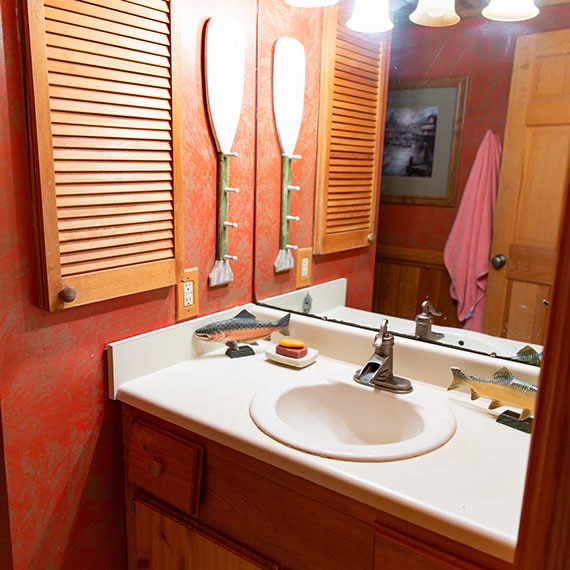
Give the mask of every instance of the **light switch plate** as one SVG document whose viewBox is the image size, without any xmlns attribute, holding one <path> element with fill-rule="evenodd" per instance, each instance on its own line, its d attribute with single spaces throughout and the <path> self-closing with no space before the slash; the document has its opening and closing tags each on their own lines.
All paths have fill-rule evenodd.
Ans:
<svg viewBox="0 0 570 570">
<path fill-rule="evenodd" d="M 296 271 L 296 287 L 303 287 L 311 284 L 312 256 L 312 247 L 300 248 L 297 250 Z"/>
<path fill-rule="evenodd" d="M 183 320 L 191 317 L 197 315 L 199 311 L 198 294 L 198 268 L 185 269 L 182 276 L 176 288 L 176 317 L 177 321 Z"/>
</svg>

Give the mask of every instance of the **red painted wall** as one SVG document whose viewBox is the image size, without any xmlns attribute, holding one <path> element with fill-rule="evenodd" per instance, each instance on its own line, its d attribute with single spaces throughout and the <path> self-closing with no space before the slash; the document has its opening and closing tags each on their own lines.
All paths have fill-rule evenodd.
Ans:
<svg viewBox="0 0 570 570">
<path fill-rule="evenodd" d="M 121 432 L 119 403 L 108 400 L 105 349 L 109 342 L 175 323 L 173 289 L 159 290 L 51 314 L 35 308 L 37 293 L 29 163 L 27 146 L 21 9 L 19 0 L 0 0 L 1 41 L 0 46 L 0 236 L 1 339 L 0 413 L 5 463 L 0 466 L 0 545 L 8 538 L 7 519 L 10 523 L 13 567 L 19 570 L 57 568 L 111 570 L 125 568 Z M 176 0 L 182 19 L 182 66 L 184 86 L 184 187 L 186 267 L 198 266 L 201 274 L 200 291 L 202 315 L 252 300 L 255 113 L 256 0 L 194 2 Z M 241 259 L 233 265 L 235 280 L 231 285 L 209 291 L 206 280 L 215 259 L 216 189 L 216 156 L 203 105 L 200 56 L 204 19 L 218 13 L 232 18 L 243 26 L 247 39 L 247 73 L 242 119 L 234 146 L 241 156 L 232 162 L 231 182 L 241 188 L 239 198 L 229 206 L 240 224 L 239 237 L 232 243 L 233 251 Z M 0 568 L 9 568 L 8 551 L 2 548 Z"/>
<path fill-rule="evenodd" d="M 0 458 L 0 567 L 17 569 L 54 568 L 112 570 L 125 568 L 124 519 L 120 405 L 108 399 L 105 346 L 110 342 L 175 323 L 174 290 L 164 289 L 49 314 L 36 307 L 37 291 L 25 101 L 21 1 L 0 0 L 0 228 L 1 351 L 0 400 Z M 260 81 L 256 86 L 257 32 L 257 0 L 172 0 L 182 22 L 182 47 L 185 244 L 185 266 L 199 268 L 200 314 L 207 314 L 253 300 L 253 265 L 269 255 L 271 268 L 278 249 L 267 249 L 264 242 L 279 239 L 272 234 L 254 241 L 254 230 L 273 232 L 278 210 L 274 210 L 280 187 L 274 164 L 280 157 L 272 118 L 270 81 L 273 40 L 282 35 L 293 35 L 305 44 L 307 55 L 308 110 L 304 119 L 304 139 L 298 150 L 304 157 L 294 166 L 294 179 L 306 190 L 295 207 L 305 219 L 294 239 L 303 247 L 311 244 L 318 72 L 320 57 L 320 11 L 291 9 L 278 0 L 260 0 L 260 27 L 264 34 L 259 50 Z M 239 196 L 230 196 L 230 215 L 240 226 L 229 234 L 230 253 L 240 258 L 231 264 L 235 281 L 223 287 L 209 288 L 206 280 L 215 260 L 216 214 L 216 152 L 204 105 L 201 53 L 205 20 L 215 14 L 230 17 L 242 26 L 246 37 L 246 80 L 243 109 L 234 147 L 240 156 L 230 160 L 230 185 L 240 187 Z M 352 253 L 329 257 L 315 268 L 314 276 L 322 279 L 357 271 L 372 279 L 371 257 Z M 258 228 L 254 227 L 256 183 L 259 197 Z M 260 117 L 256 122 L 256 91 L 259 85 Z M 260 159 L 256 179 L 256 156 Z M 254 261 L 254 245 L 259 248 Z"/>
<path fill-rule="evenodd" d="M 393 31 L 390 79 L 410 80 L 454 76 L 470 76 L 461 153 L 461 162 L 457 189 L 458 195 L 456 207 L 442 207 L 390 204 L 380 203 L 378 238 L 380 244 L 435 250 L 443 250 L 478 148 L 486 131 L 491 128 L 502 137 L 504 132 L 513 59 L 517 36 L 570 27 L 570 6 L 542 8 L 538 17 L 528 21 L 508 24 L 490 21 L 483 18 L 467 19 L 454 26 L 446 28 L 426 28 L 412 25 Z"/>
<path fill-rule="evenodd" d="M 260 0 L 260 55 L 258 89 L 258 155 L 259 167 L 257 172 L 255 290 L 256 298 L 261 299 L 296 289 L 296 268 L 276 274 L 273 267 L 279 251 L 279 224 L 281 188 L 281 153 L 273 118 L 271 74 L 273 49 L 276 40 L 282 36 L 289 36 L 299 40 L 305 48 L 307 65 L 303 119 L 295 152 L 301 155 L 303 159 L 293 161 L 291 184 L 300 186 L 301 191 L 292 193 L 291 214 L 300 216 L 301 220 L 290 224 L 290 242 L 301 248 L 312 246 L 315 185 L 316 149 L 320 76 L 322 10 L 295 9 L 274 0 Z M 350 305 L 362 309 L 370 309 L 372 300 L 374 261 L 375 250 L 373 246 L 335 254 L 314 256 L 313 261 L 311 285 L 346 276 L 349 281 L 347 300 Z"/>
<path fill-rule="evenodd" d="M 51 314 L 38 309 L 29 162 L 26 138 L 26 119 L 20 2 L 0 0 L 0 237 L 1 342 L 0 355 L 0 429 L 4 452 L 0 472 L 0 546 L 10 537 L 14 569 L 42 568 L 121 569 L 125 566 L 120 406 L 107 398 L 105 346 L 110 342 L 174 323 L 174 294 L 169 288 Z M 299 152 L 304 158 L 294 164 L 293 178 L 303 189 L 293 207 L 304 219 L 292 237 L 302 248 L 311 244 L 318 70 L 320 15 L 318 11 L 296 11 L 274 0 L 260 0 L 260 27 L 265 36 L 260 44 L 259 119 L 256 124 L 256 0 L 209 0 L 205 2 L 176 0 L 182 20 L 182 66 L 184 90 L 184 188 L 186 267 L 199 267 L 201 315 L 252 300 L 253 265 L 260 268 L 256 275 L 256 289 L 274 293 L 291 288 L 291 275 L 276 276 L 271 272 L 278 247 L 274 201 L 279 195 L 279 151 L 270 108 L 271 47 L 278 36 L 290 34 L 302 41 L 308 54 L 307 101 Z M 241 155 L 230 163 L 230 182 L 241 190 L 229 207 L 241 227 L 230 238 L 231 252 L 240 258 L 231 264 L 236 278 L 230 285 L 210 290 L 206 280 L 215 259 L 215 150 L 204 107 L 200 55 L 205 18 L 219 13 L 233 18 L 243 26 L 247 36 L 247 74 L 242 117 L 234 148 Z M 314 265 L 313 283 L 344 275 L 355 278 L 349 302 L 364 308 L 372 295 L 372 248 L 318 258 Z M 257 252 L 254 260 L 254 201 L 257 183 Z M 476 116 L 465 129 L 475 141 L 479 126 Z M 0 551 L 0 567 L 9 568 L 7 548 Z M 259 140 L 257 181 L 255 164 L 256 133 Z M 479 100 L 480 111 L 497 97 Z M 427 216 L 432 228 L 444 223 L 433 223 L 435 213 Z M 477 51 L 467 44 L 465 57 Z M 464 147 L 464 160 L 475 153 Z M 287 24 L 291 15 L 297 23 Z M 451 72 L 461 74 L 460 66 Z M 433 74 L 445 72 L 437 67 Z"/>
<path fill-rule="evenodd" d="M 275 42 L 282 36 L 293 37 L 302 43 L 305 50 L 306 64 L 305 97 L 302 122 L 295 150 L 303 158 L 292 161 L 291 184 L 300 186 L 301 190 L 291 194 L 291 214 L 300 216 L 302 221 L 290 223 L 290 241 L 300 247 L 310 247 L 312 243 L 312 234 L 315 170 L 317 113 L 320 73 L 320 52 L 321 10 L 304 10 L 287 6 L 283 1 L 277 3 L 272 0 L 260 0 L 260 30 L 258 84 L 258 122 L 259 128 L 257 140 L 258 168 L 257 175 L 255 292 L 259 299 L 295 288 L 295 270 L 274 274 L 274 265 L 279 249 L 281 198 L 281 151 L 274 121 L 272 79 L 273 53 Z"/>
<path fill-rule="evenodd" d="M 185 251 L 186 267 L 198 267 L 201 276 L 199 286 L 201 313 L 210 313 L 235 305 L 251 301 L 254 257 L 253 251 L 255 178 L 256 96 L 256 24 L 257 0 L 211 0 L 205 1 L 179 0 L 172 3 L 181 7 L 182 67 L 184 118 L 183 134 L 184 144 Z M 229 262 L 234 278 L 230 284 L 209 288 L 207 277 L 212 270 L 216 256 L 217 208 L 217 174 L 216 149 L 209 122 L 204 106 L 203 70 L 201 56 L 204 26 L 208 17 L 224 16 L 233 20 L 242 28 L 246 41 L 245 82 L 240 120 L 232 150 L 240 155 L 229 159 L 229 185 L 239 188 L 239 194 L 229 196 L 228 216 L 230 221 L 238 223 L 238 229 L 230 229 L 228 239 L 228 254 L 237 256 L 239 260 Z"/>
</svg>

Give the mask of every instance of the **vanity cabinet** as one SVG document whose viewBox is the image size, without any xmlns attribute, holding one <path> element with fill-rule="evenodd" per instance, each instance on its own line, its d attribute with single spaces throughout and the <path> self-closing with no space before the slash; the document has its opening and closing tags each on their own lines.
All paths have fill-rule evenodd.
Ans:
<svg viewBox="0 0 570 570">
<path fill-rule="evenodd" d="M 425 570 L 486 568 L 499 569 L 513 568 L 510 564 L 347 497 L 127 405 L 123 404 L 123 419 L 128 557 L 130 569 L 148 568 L 163 569 L 177 568 L 224 569 L 276 568 L 297 570 L 334 569 L 376 570 L 409 569 Z"/>
</svg>

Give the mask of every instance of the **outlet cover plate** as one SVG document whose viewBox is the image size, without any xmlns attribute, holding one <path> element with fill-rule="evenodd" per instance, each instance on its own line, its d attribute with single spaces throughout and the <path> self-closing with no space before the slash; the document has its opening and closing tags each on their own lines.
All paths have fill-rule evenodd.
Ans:
<svg viewBox="0 0 570 570">
<path fill-rule="evenodd" d="M 311 246 L 306 248 L 300 248 L 297 250 L 296 269 L 296 286 L 297 288 L 309 286 L 311 283 L 312 255 L 313 251 Z"/>
<path fill-rule="evenodd" d="M 179 321 L 195 316 L 199 313 L 198 292 L 198 268 L 185 269 L 176 287 L 176 320 Z M 189 295 L 190 289 L 192 294 Z"/>
</svg>

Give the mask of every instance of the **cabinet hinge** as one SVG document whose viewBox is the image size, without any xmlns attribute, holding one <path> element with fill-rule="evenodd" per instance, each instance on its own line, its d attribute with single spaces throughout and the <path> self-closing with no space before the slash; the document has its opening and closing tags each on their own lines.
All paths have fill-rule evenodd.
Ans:
<svg viewBox="0 0 570 570">
<path fill-rule="evenodd" d="M 131 500 L 131 513 L 134 514 L 135 514 L 136 507 L 135 506 L 135 500 L 134 496 Z"/>
</svg>

